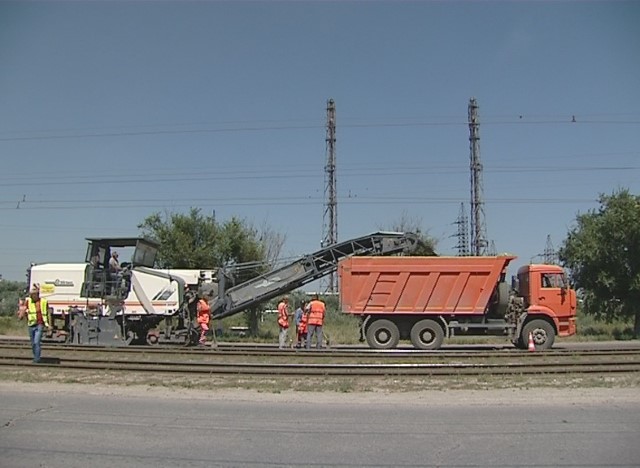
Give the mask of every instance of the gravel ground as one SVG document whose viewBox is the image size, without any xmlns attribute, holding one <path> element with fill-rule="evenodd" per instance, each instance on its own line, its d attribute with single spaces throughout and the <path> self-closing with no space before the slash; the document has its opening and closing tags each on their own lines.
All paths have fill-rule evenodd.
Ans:
<svg viewBox="0 0 640 468">
<path fill-rule="evenodd" d="M 76 393 L 80 393 L 85 395 L 164 399 L 247 401 L 279 402 L 315 401 L 350 404 L 368 404 L 382 401 L 386 404 L 413 402 L 417 405 L 455 405 L 460 403 L 493 405 L 497 400 L 503 405 L 522 405 L 535 403 L 547 405 L 600 404 L 608 404 L 623 403 L 640 404 L 640 392 L 637 387 L 619 388 L 575 388 L 555 389 L 548 391 L 538 388 L 522 388 L 479 390 L 431 390 L 402 392 L 374 391 L 341 393 L 337 392 L 302 392 L 289 390 L 275 393 L 244 389 L 221 389 L 209 390 L 159 387 L 144 385 L 131 385 L 127 386 L 63 383 L 34 383 L 1 381 L 0 392 L 9 391 L 46 393 L 50 395 Z"/>
</svg>

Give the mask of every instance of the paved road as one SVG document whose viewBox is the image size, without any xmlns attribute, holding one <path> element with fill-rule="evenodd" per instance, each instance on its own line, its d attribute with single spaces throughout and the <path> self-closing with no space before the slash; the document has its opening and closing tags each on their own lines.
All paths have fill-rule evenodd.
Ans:
<svg viewBox="0 0 640 468">
<path fill-rule="evenodd" d="M 173 394 L 164 390 L 126 388 L 98 391 L 92 386 L 49 386 L 46 392 L 41 387 L 3 383 L 0 387 L 0 467 L 22 467 L 201 467 L 224 466 L 252 467 L 267 466 L 478 467 L 568 466 L 573 467 L 637 467 L 640 463 L 640 398 L 637 389 L 580 391 L 551 389 L 534 391 L 426 392 L 405 395 L 361 394 L 319 394 L 317 403 L 308 403 L 313 394 L 291 393 L 277 395 L 229 391 L 206 396 L 190 391 Z"/>
</svg>

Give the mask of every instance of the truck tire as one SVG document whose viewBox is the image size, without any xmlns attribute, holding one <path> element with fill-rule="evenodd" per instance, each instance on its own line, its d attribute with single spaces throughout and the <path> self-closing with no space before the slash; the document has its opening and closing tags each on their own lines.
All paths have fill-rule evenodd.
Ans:
<svg viewBox="0 0 640 468">
<path fill-rule="evenodd" d="M 400 335 L 398 327 L 394 322 L 386 319 L 378 319 L 369 325 L 366 331 L 366 340 L 370 347 L 376 349 L 389 349 L 397 347 Z"/>
<path fill-rule="evenodd" d="M 539 319 L 535 319 L 525 324 L 522 330 L 521 339 L 523 343 L 528 343 L 529 335 L 531 332 L 536 350 L 543 350 L 550 349 L 553 345 L 555 338 L 555 331 L 553 326 L 547 321 Z"/>
<path fill-rule="evenodd" d="M 441 348 L 444 338 L 444 332 L 441 326 L 435 320 L 425 319 L 417 322 L 412 328 L 410 334 L 411 341 L 415 348 L 426 350 L 433 350 Z"/>
<path fill-rule="evenodd" d="M 528 345 L 528 343 L 527 342 L 523 342 L 522 336 L 518 337 L 515 341 L 512 341 L 513 345 L 518 349 L 524 350 L 527 349 Z"/>
</svg>

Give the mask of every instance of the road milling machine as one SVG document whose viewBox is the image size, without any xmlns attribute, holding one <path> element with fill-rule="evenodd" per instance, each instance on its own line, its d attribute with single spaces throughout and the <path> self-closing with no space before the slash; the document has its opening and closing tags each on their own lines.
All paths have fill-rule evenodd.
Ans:
<svg viewBox="0 0 640 468">
<path fill-rule="evenodd" d="M 56 263 L 34 264 L 28 270 L 29 289 L 38 285 L 41 297 L 48 299 L 51 328 L 44 339 L 72 344 L 111 346 L 166 343 L 192 344 L 197 340 L 196 299 L 198 294 L 207 294 L 213 320 L 227 317 L 300 287 L 335 271 L 341 259 L 358 255 L 393 255 L 411 251 L 417 243 L 417 237 L 412 233 L 378 232 L 328 246 L 247 281 L 236 283 L 234 278 L 238 265 L 211 270 L 185 269 L 162 269 L 154 267 L 159 244 L 144 238 L 89 238 L 85 263 Z M 119 271 L 110 271 L 109 261 L 114 251 L 132 251 L 130 261 L 123 262 Z"/>
</svg>

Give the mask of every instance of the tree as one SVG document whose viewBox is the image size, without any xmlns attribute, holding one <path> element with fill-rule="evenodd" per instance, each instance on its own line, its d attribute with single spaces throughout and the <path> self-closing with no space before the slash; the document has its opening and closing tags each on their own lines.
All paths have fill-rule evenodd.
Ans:
<svg viewBox="0 0 640 468">
<path fill-rule="evenodd" d="M 401 217 L 392 224 L 391 230 L 397 232 L 412 232 L 418 236 L 418 242 L 415 250 L 408 255 L 413 256 L 436 256 L 436 247 L 437 241 L 422 228 L 422 220 L 418 218 L 411 218 L 405 211 L 399 216 Z"/>
<path fill-rule="evenodd" d="M 571 229 L 560 250 L 559 255 L 564 265 L 570 269 L 576 287 L 582 290 L 586 313 L 611 321 L 615 319 L 634 319 L 634 335 L 640 337 L 640 197 L 630 194 L 628 190 L 622 189 L 611 195 L 600 195 L 599 199 L 600 207 L 585 214 L 579 214 L 576 219 L 576 225 Z"/>
<path fill-rule="evenodd" d="M 20 298 L 25 296 L 27 287 L 26 283 L 22 282 L 2 280 L 0 283 L 0 316 L 10 316 L 15 315 L 18 307 L 18 302 Z"/>
<path fill-rule="evenodd" d="M 246 221 L 234 217 L 222 223 L 218 223 L 212 216 L 204 216 L 199 208 L 191 208 L 188 214 L 175 213 L 153 214 L 148 217 L 138 226 L 144 236 L 159 242 L 160 246 L 156 263 L 160 268 L 215 269 L 225 266 L 231 271 L 235 282 L 245 281 L 267 271 L 278 258 L 285 238 L 265 225 L 260 232 Z M 258 308 L 245 315 L 251 334 L 258 334 Z"/>
<path fill-rule="evenodd" d="M 242 263 L 264 260 L 264 247 L 260 241 L 256 230 L 246 222 L 235 217 L 220 224 L 211 216 L 204 216 L 199 208 L 191 208 L 188 214 L 176 213 L 168 213 L 163 216 L 158 212 L 148 217 L 138 226 L 144 236 L 159 242 L 160 246 L 156 261 L 158 268 L 213 269 L 231 263 Z"/>
</svg>

